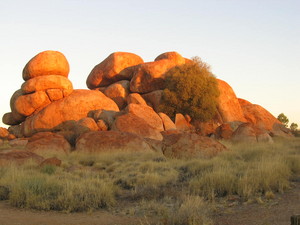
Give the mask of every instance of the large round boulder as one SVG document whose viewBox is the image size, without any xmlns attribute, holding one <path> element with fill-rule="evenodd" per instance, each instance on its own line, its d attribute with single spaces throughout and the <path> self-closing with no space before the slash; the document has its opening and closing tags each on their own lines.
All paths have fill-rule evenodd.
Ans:
<svg viewBox="0 0 300 225">
<path fill-rule="evenodd" d="M 77 139 L 76 146 L 76 151 L 81 152 L 93 153 L 110 152 L 146 152 L 151 150 L 150 146 L 146 143 L 144 139 L 137 135 L 130 133 L 115 131 L 92 131 L 83 134 Z"/>
<path fill-rule="evenodd" d="M 61 52 L 56 51 L 52 51 L 48 50 L 50 51 L 45 51 L 38 54 L 29 61 L 26 65 L 23 70 L 23 78 L 25 81 L 38 76 L 51 75 L 56 74 L 54 75 L 59 75 L 67 77 L 69 73 L 69 64 L 66 58 Z"/>
<path fill-rule="evenodd" d="M 103 61 L 99 64 L 95 66 L 88 76 L 86 83 L 89 89 L 94 89 L 100 87 L 106 86 L 121 80 L 130 80 L 132 77 L 133 67 L 139 64 L 143 63 L 142 58 L 137 55 L 132 53 L 122 52 L 115 52 L 110 55 Z"/>
<path fill-rule="evenodd" d="M 167 52 L 160 55 L 156 57 L 154 61 L 158 61 L 160 60 L 167 59 L 174 62 L 175 63 L 179 65 L 184 64 L 186 63 L 186 59 L 184 58 L 178 53 L 174 51 L 175 52 Z"/>
<path fill-rule="evenodd" d="M 77 121 L 83 118 L 87 117 L 88 113 L 93 110 L 102 109 L 106 110 L 119 111 L 118 107 L 114 101 L 104 95 L 102 92 L 94 90 L 74 90 L 70 95 L 60 100 L 53 102 L 41 110 L 30 117 L 26 118 L 23 124 L 23 132 L 25 136 L 30 136 L 34 133 L 41 131 L 50 131 L 55 129 L 55 127 L 66 121 L 71 120 Z"/>
</svg>

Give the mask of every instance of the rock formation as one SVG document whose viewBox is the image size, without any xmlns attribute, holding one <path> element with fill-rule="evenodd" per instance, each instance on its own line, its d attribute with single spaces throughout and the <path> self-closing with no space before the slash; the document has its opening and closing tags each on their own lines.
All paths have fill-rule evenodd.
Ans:
<svg viewBox="0 0 300 225">
<path fill-rule="evenodd" d="M 160 55 L 152 62 L 145 63 L 141 57 L 132 53 L 120 52 L 113 53 L 93 68 L 87 78 L 86 84 L 90 90 L 73 90 L 72 82 L 68 79 L 69 69 L 68 61 L 62 53 L 55 51 L 45 51 L 35 56 L 28 62 L 23 70 L 23 77 L 25 81 L 17 91 L 12 95 L 10 103 L 11 111 L 3 116 L 3 123 L 10 125 L 9 129 L 0 129 L 0 140 L 10 140 L 15 138 L 28 137 L 23 139 L 16 139 L 15 143 L 24 143 L 27 150 L 35 152 L 44 151 L 55 148 L 59 151 L 68 153 L 73 148 L 78 151 L 90 152 L 131 151 L 149 151 L 154 149 L 163 152 L 166 156 L 180 158 L 203 157 L 211 157 L 226 149 L 222 144 L 205 136 L 213 136 L 217 138 L 237 141 L 272 142 L 271 136 L 291 136 L 289 130 L 283 127 L 279 121 L 264 108 L 242 99 L 238 99 L 232 88 L 224 81 L 218 79 L 218 85 L 220 93 L 217 112 L 213 120 L 206 122 L 195 121 L 187 115 L 177 114 L 175 121 L 159 110 L 165 84 L 165 74 L 175 66 L 192 63 L 192 61 L 183 57 L 176 52 L 168 52 Z"/>
</svg>

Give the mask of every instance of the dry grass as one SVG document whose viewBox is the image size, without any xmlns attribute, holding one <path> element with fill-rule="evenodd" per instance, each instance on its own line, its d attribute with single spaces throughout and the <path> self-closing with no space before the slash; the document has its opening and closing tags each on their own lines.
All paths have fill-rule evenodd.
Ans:
<svg viewBox="0 0 300 225">
<path fill-rule="evenodd" d="M 273 199 L 277 192 L 283 192 L 288 189 L 292 178 L 300 175 L 300 139 L 296 138 L 285 141 L 278 139 L 273 145 L 260 144 L 252 145 L 247 144 L 233 145 L 229 143 L 225 143 L 231 150 L 220 154 L 212 159 L 199 159 L 185 160 L 167 159 L 159 153 L 119 153 L 90 155 L 73 152 L 68 155 L 60 155 L 56 152 L 45 153 L 44 157 L 51 157 L 55 156 L 61 159 L 63 163 L 61 167 L 48 166 L 41 168 L 30 162 L 22 166 L 12 165 L 6 168 L 0 168 L 0 185 L 10 189 L 9 202 L 13 205 L 19 207 L 49 210 L 58 210 L 71 212 L 78 211 L 87 211 L 104 208 L 121 213 L 125 213 L 148 218 L 150 225 L 155 217 L 155 224 L 211 224 L 209 209 L 210 201 L 216 201 L 234 195 L 243 201 L 262 199 Z"/>
</svg>

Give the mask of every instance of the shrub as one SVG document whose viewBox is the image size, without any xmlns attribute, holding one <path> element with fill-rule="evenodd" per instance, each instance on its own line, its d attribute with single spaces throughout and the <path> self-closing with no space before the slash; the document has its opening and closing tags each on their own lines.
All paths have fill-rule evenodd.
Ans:
<svg viewBox="0 0 300 225">
<path fill-rule="evenodd" d="M 173 68 L 166 73 L 166 87 L 163 93 L 162 102 L 160 106 L 160 111 L 164 112 L 174 118 L 175 114 L 178 113 L 186 114 L 190 115 L 194 120 L 207 121 L 213 118 L 217 111 L 217 99 L 219 95 L 219 92 L 216 79 L 210 71 L 209 66 L 205 63 L 198 59 L 195 59 L 193 63 L 181 65 Z"/>
<path fill-rule="evenodd" d="M 286 115 L 285 115 L 282 113 L 280 113 L 277 118 L 284 126 L 285 124 L 285 127 L 287 127 L 289 122 L 289 120 Z"/>
</svg>

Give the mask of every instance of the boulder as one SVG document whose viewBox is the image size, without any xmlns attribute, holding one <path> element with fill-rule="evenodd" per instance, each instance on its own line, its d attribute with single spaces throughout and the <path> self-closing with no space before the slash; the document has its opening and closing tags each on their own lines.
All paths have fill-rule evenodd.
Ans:
<svg viewBox="0 0 300 225">
<path fill-rule="evenodd" d="M 245 117 L 248 122 L 253 124 L 257 127 L 271 131 L 273 127 L 274 124 L 276 123 L 280 124 L 281 122 L 276 119 L 272 114 L 265 109 L 259 105 L 253 104 L 245 104 L 241 106 Z"/>
<path fill-rule="evenodd" d="M 135 69 L 134 74 L 131 80 L 130 85 L 130 92 L 144 93 L 148 93 L 152 91 L 159 90 L 161 90 L 165 88 L 165 74 L 172 68 L 178 65 L 173 61 L 166 59 L 162 59 L 160 60 L 146 63 L 138 65 Z"/>
<path fill-rule="evenodd" d="M 162 151 L 165 156 L 171 158 L 210 158 L 217 155 L 220 152 L 227 150 L 225 146 L 213 139 L 206 137 L 201 136 L 194 133 L 173 133 L 166 135 L 165 133 L 164 137 Z"/>
<path fill-rule="evenodd" d="M 129 92 L 129 88 L 130 82 L 126 80 L 121 80 L 123 81 L 119 81 L 113 84 L 112 84 L 105 89 L 104 94 L 108 97 L 112 99 L 118 105 L 119 109 L 123 109 L 126 105 L 126 97 L 128 96 Z"/>
<path fill-rule="evenodd" d="M 26 94 L 38 91 L 44 91 L 48 89 L 59 89 L 70 90 L 70 94 L 72 92 L 73 88 L 71 81 L 67 78 L 62 76 L 56 75 L 48 75 L 44 76 L 41 76 L 35 77 L 27 81 L 22 84 L 21 89 L 24 94 Z"/>
<path fill-rule="evenodd" d="M 44 158 L 34 153 L 26 151 L 18 150 L 9 150 L 8 152 L 2 153 L 1 151 L 0 156 L 0 166 L 6 166 L 12 163 L 15 163 L 19 165 L 24 163 L 27 161 L 31 160 L 37 163 L 39 163 L 44 160 Z"/>
<path fill-rule="evenodd" d="M 126 108 L 125 110 L 126 112 L 134 115 L 142 119 L 150 126 L 151 126 L 159 131 L 164 131 L 162 120 L 158 114 L 150 107 L 145 105 L 133 104 L 129 104 Z"/>
<path fill-rule="evenodd" d="M 89 115 L 92 119 L 93 117 L 95 121 L 103 120 L 108 127 L 109 128 L 111 128 L 115 120 L 115 118 L 125 112 L 120 112 L 109 110 L 104 110 L 100 109 L 100 110 L 91 111 Z"/>
<path fill-rule="evenodd" d="M 2 138 L 3 139 L 8 137 L 9 133 L 9 132 L 6 128 L 0 127 L 0 138 Z"/>
<path fill-rule="evenodd" d="M 39 76 L 50 75 L 54 75 L 52 74 L 68 77 L 69 71 L 69 64 L 65 56 L 61 53 L 57 51 L 45 51 L 38 54 L 29 61 L 26 65 L 23 70 L 23 79 L 26 81 L 32 78 Z"/>
<path fill-rule="evenodd" d="M 126 99 L 128 105 L 131 104 L 136 104 L 147 105 L 146 101 L 144 99 L 140 94 L 136 93 L 132 93 L 128 95 Z"/>
<path fill-rule="evenodd" d="M 50 157 L 52 158 L 48 158 L 42 161 L 39 166 L 42 167 L 46 166 L 47 165 L 55 166 L 60 167 L 62 162 L 61 160 L 55 157 Z"/>
<path fill-rule="evenodd" d="M 178 113 L 175 116 L 175 125 L 177 130 L 185 132 L 183 131 L 190 131 L 192 128 L 192 126 L 186 119 L 182 114 Z"/>
<path fill-rule="evenodd" d="M 47 94 L 43 91 L 39 91 L 29 94 L 23 95 L 17 98 L 15 102 L 14 107 L 17 112 L 18 113 L 24 116 L 29 116 L 35 112 L 37 110 L 51 103 L 51 102 Z"/>
<path fill-rule="evenodd" d="M 26 148 L 28 151 L 36 153 L 49 152 L 53 152 L 53 151 L 61 153 L 69 153 L 71 150 L 71 146 L 67 140 L 62 136 L 51 132 L 40 132 L 35 134 L 30 138 L 28 140 L 28 144 L 27 142 Z"/>
<path fill-rule="evenodd" d="M 98 120 L 96 124 L 97 124 L 99 130 L 102 131 L 107 131 L 109 128 L 105 122 L 104 120 Z"/>
<path fill-rule="evenodd" d="M 269 134 L 268 135 L 268 131 L 265 130 L 255 126 L 254 124 L 248 123 L 243 123 L 234 131 L 232 135 L 231 140 L 235 142 L 247 142 L 254 143 L 258 142 L 273 143 L 273 141 Z"/>
<path fill-rule="evenodd" d="M 174 123 L 170 118 L 169 116 L 164 113 L 160 113 L 162 112 L 158 113 L 158 114 L 160 117 L 163 123 L 164 129 L 165 131 L 170 130 L 176 129 L 176 125 Z"/>
<path fill-rule="evenodd" d="M 233 131 L 229 123 L 225 123 L 221 125 L 215 130 L 215 135 L 217 139 L 230 139 L 233 133 Z"/>
<path fill-rule="evenodd" d="M 64 122 L 70 120 L 74 120 L 76 121 L 86 117 L 90 111 L 100 109 L 116 111 L 119 111 L 118 107 L 113 100 L 107 97 L 102 93 L 98 91 L 86 90 L 75 90 L 68 96 L 60 100 L 53 102 L 43 109 L 37 113 L 27 118 L 23 124 L 23 132 L 25 136 L 30 136 L 34 133 L 41 131 L 50 131 L 55 129 L 55 127 Z"/>
<path fill-rule="evenodd" d="M 149 138 L 158 140 L 162 140 L 163 139 L 161 134 L 159 130 L 152 126 L 143 119 L 135 114 L 129 113 L 130 114 L 125 114 L 117 117 L 112 127 L 112 130 L 116 130 L 118 131 L 132 133 L 144 138 Z"/>
<path fill-rule="evenodd" d="M 218 89 L 219 87 L 220 94 L 218 102 L 218 110 L 221 116 L 224 123 L 234 121 L 239 121 L 246 122 L 243 111 L 237 98 L 233 90 L 226 82 L 219 79 L 217 79 L 218 83 Z"/>
<path fill-rule="evenodd" d="M 101 131 L 95 132 L 91 131 L 84 134 L 79 137 L 76 143 L 76 151 L 81 152 L 93 153 L 110 152 L 144 152 L 151 151 L 150 146 L 146 143 L 144 139 L 137 135 L 130 133 L 114 131 Z"/>
<path fill-rule="evenodd" d="M 99 129 L 96 122 L 95 121 L 95 120 L 89 117 L 84 117 L 86 118 L 83 118 L 78 121 L 78 125 L 81 126 L 88 128 L 88 130 L 92 131 L 96 131 L 99 130 Z"/>
<path fill-rule="evenodd" d="M 13 125 L 15 126 L 10 126 L 8 129 L 8 131 L 12 134 L 13 134 L 18 138 L 23 138 L 24 136 L 22 130 L 22 126 L 20 125 Z"/>
<path fill-rule="evenodd" d="M 132 67 L 137 65 L 143 63 L 142 58 L 132 53 L 122 52 L 115 52 L 110 55 L 103 61 L 99 64 L 95 66 L 88 76 L 86 83 L 89 89 L 94 89 L 100 87 L 106 86 L 121 80 L 130 80 L 133 74 Z"/>
<path fill-rule="evenodd" d="M 67 92 L 67 91 L 64 92 L 63 90 L 59 89 L 49 89 L 45 90 L 45 91 L 48 96 L 50 101 L 53 102 L 51 101 L 56 101 L 61 99 L 69 95 L 71 92 L 72 91 Z M 65 96 L 64 95 L 65 92 Z"/>
<path fill-rule="evenodd" d="M 186 59 L 182 57 L 179 53 L 175 52 L 168 52 L 164 53 L 155 58 L 155 61 L 157 61 L 165 59 L 172 61 L 177 65 L 185 64 L 186 63 Z"/>
<path fill-rule="evenodd" d="M 144 94 L 142 96 L 145 100 L 149 106 L 150 106 L 157 112 L 159 112 L 159 105 L 160 105 L 163 94 L 163 91 L 161 90 L 157 90 L 146 94 Z"/>
</svg>

